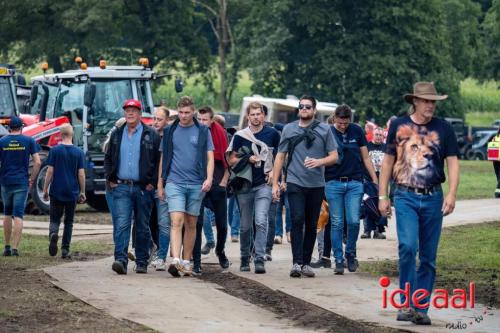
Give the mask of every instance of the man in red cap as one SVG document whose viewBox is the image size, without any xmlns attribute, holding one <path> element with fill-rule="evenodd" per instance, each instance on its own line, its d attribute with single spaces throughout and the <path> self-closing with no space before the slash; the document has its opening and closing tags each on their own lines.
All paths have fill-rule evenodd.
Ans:
<svg viewBox="0 0 500 333">
<path fill-rule="evenodd" d="M 141 122 L 142 108 L 140 101 L 133 99 L 125 100 L 123 107 L 126 123 L 111 134 L 108 150 L 105 155 L 105 166 L 106 178 L 112 191 L 115 216 L 115 260 L 111 268 L 118 274 L 126 274 L 128 261 L 127 252 L 129 244 L 132 219 L 132 213 L 136 224 L 136 273 L 147 273 L 147 266 L 150 255 L 151 237 L 149 222 L 157 177 L 157 171 L 159 160 L 158 152 L 160 141 L 160 137 L 154 129 Z"/>
<path fill-rule="evenodd" d="M 432 291 L 436 273 L 436 258 L 443 218 L 454 210 L 459 179 L 458 146 L 454 130 L 445 120 L 434 117 L 437 101 L 447 99 L 447 95 L 438 95 L 433 82 L 419 82 L 414 85 L 414 93 L 403 96 L 407 103 L 411 104 L 410 113 L 392 121 L 387 138 L 387 146 L 382 165 L 379 186 L 379 209 L 382 215 L 387 217 L 391 215 L 391 206 L 388 194 L 388 184 L 392 173 L 395 183 L 394 202 L 398 240 L 400 285 L 403 290 L 408 282 L 411 296 L 416 290 L 423 289 L 427 291 L 427 297 L 419 299 L 420 305 L 428 303 Z M 419 325 L 430 325 L 431 321 L 427 314 L 428 308 L 421 308 L 415 304 L 415 297 L 409 300 L 410 307 L 399 311 L 397 317 L 398 321 L 410 321 Z M 441 185 L 445 180 L 444 163 L 446 159 L 449 182 L 449 193 L 444 197 Z M 416 255 L 418 251 L 419 265 L 417 271 L 416 264 Z M 405 304 L 406 298 L 402 293 L 401 304 Z"/>
</svg>

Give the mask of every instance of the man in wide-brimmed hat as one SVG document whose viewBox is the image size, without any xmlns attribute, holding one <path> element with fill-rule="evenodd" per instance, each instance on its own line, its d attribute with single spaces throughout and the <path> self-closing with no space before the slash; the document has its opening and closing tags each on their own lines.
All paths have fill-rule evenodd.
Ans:
<svg viewBox="0 0 500 333">
<path fill-rule="evenodd" d="M 398 312 L 397 320 L 410 321 L 420 325 L 431 325 L 431 320 L 427 315 L 430 294 L 433 288 L 436 270 L 436 256 L 441 231 L 443 216 L 450 214 L 454 210 L 459 179 L 458 146 L 455 134 L 450 124 L 444 120 L 434 116 L 437 101 L 445 99 L 449 96 L 438 94 L 433 82 L 419 82 L 414 85 L 413 93 L 404 95 L 404 99 L 413 106 L 409 114 L 392 121 L 387 138 L 387 147 L 382 166 L 379 187 L 379 209 L 382 215 L 391 216 L 391 206 L 388 195 L 388 183 L 392 173 L 395 184 L 394 201 L 399 249 L 400 288 L 404 289 L 409 283 L 411 296 L 418 289 L 424 289 L 429 293 L 422 298 L 415 300 L 401 295 L 401 302 L 407 306 Z M 445 181 L 444 165 L 446 159 L 449 181 L 449 191 L 445 198 L 440 185 Z M 417 249 L 420 263 L 417 271 L 416 266 Z"/>
</svg>

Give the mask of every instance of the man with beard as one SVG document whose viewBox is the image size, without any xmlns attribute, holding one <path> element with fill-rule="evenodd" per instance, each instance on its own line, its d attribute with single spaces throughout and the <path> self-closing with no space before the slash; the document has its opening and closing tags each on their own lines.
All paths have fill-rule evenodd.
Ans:
<svg viewBox="0 0 500 333">
<path fill-rule="evenodd" d="M 241 256 L 240 271 L 246 272 L 250 271 L 250 264 L 251 247 L 255 248 L 255 273 L 262 274 L 266 272 L 264 263 L 268 228 L 268 213 L 272 198 L 271 188 L 273 157 L 273 153 L 278 147 L 280 140 L 279 134 L 274 128 L 264 125 L 265 115 L 261 104 L 255 102 L 249 104 L 246 110 L 248 122 L 248 127 L 236 132 L 228 149 L 229 155 L 228 161 L 231 166 L 235 166 L 243 161 L 242 152 L 245 148 L 249 151 L 248 163 L 251 167 L 251 188 L 236 194 L 240 212 L 240 250 Z M 255 240 L 253 236 L 253 224 L 255 220 Z"/>
<path fill-rule="evenodd" d="M 443 218 L 454 210 L 459 179 L 458 146 L 455 134 L 450 124 L 444 120 L 434 117 L 436 101 L 446 99 L 447 95 L 438 95 L 433 82 L 419 82 L 414 85 L 414 93 L 403 96 L 411 106 L 409 114 L 392 121 L 387 138 L 387 147 L 381 170 L 379 193 L 379 210 L 383 216 L 391 216 L 391 206 L 388 194 L 388 183 L 392 172 L 396 186 L 394 194 L 399 255 L 400 288 L 404 289 L 406 284 L 410 285 L 410 296 L 418 289 L 424 289 L 428 296 L 418 300 L 422 304 L 428 303 L 433 288 L 436 272 L 436 257 Z M 421 308 L 413 299 L 409 300 L 410 307 L 399 311 L 397 317 L 398 321 L 411 321 L 418 325 L 430 325 L 431 321 L 427 314 L 428 308 Z M 449 181 L 449 191 L 444 200 L 441 185 L 445 180 L 444 164 L 446 159 Z M 416 256 L 418 250 L 420 266 L 416 270 Z M 401 305 L 406 301 L 406 296 L 401 294 Z"/>
<path fill-rule="evenodd" d="M 273 171 L 273 197 L 277 202 L 280 197 L 280 185 L 278 181 L 285 164 L 284 178 L 290 209 L 292 223 L 291 234 L 293 265 L 290 273 L 290 277 L 314 277 L 315 274 L 310 265 L 313 249 L 315 244 L 317 223 L 324 194 L 325 179 L 324 174 L 325 166 L 335 164 L 338 158 L 337 144 L 328 125 L 315 120 L 316 110 L 316 99 L 311 96 L 303 96 L 298 103 L 299 119 L 285 126 L 283 130 Z"/>
</svg>

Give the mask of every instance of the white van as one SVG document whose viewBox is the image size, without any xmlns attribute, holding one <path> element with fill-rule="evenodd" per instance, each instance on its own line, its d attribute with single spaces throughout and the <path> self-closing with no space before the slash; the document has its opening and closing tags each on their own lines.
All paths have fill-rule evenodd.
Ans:
<svg viewBox="0 0 500 333">
<path fill-rule="evenodd" d="M 250 97 L 244 97 L 240 113 L 239 124 L 240 128 L 246 127 L 246 109 L 249 104 L 253 102 L 257 102 L 267 106 L 268 110 L 268 115 L 266 120 L 274 124 L 279 123 L 286 124 L 295 121 L 297 118 L 299 99 L 294 96 L 289 96 L 285 99 L 273 98 L 269 98 L 258 95 L 254 95 Z M 316 118 L 322 122 L 326 122 L 327 118 L 332 115 L 338 105 L 336 103 L 318 102 L 316 107 L 317 111 Z"/>
</svg>

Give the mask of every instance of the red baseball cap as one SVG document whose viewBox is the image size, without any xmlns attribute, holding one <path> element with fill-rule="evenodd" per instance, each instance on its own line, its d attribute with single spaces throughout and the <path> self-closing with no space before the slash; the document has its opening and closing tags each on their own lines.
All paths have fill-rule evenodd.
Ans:
<svg viewBox="0 0 500 333">
<path fill-rule="evenodd" d="M 134 107 L 138 109 L 138 110 L 142 110 L 142 106 L 140 101 L 135 99 L 129 99 L 125 101 L 123 105 L 123 109 L 124 109 L 128 107 Z"/>
</svg>

